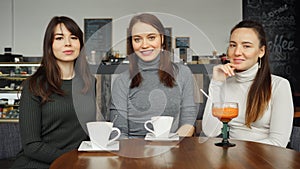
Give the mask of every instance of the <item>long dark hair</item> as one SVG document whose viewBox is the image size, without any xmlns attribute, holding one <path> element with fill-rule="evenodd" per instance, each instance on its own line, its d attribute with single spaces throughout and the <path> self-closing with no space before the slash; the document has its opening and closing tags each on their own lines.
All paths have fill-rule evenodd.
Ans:
<svg viewBox="0 0 300 169">
<path fill-rule="evenodd" d="M 174 66 L 171 61 L 170 58 L 170 50 L 168 45 L 166 45 L 166 41 L 168 37 L 165 34 L 164 26 L 162 24 L 159 19 L 155 16 L 151 14 L 145 13 L 134 16 L 131 20 L 128 28 L 127 47 L 127 55 L 130 63 L 129 67 L 130 75 L 132 80 L 131 83 L 130 88 L 138 87 L 141 83 L 143 78 L 142 77 L 138 69 L 138 67 L 137 63 L 138 57 L 134 52 L 132 44 L 132 29 L 134 25 L 138 22 L 140 22 L 148 24 L 152 26 L 156 29 L 157 29 L 160 34 L 163 38 L 164 40 L 162 44 L 162 49 L 163 49 L 160 53 L 160 64 L 159 68 L 158 73 L 160 80 L 161 83 L 168 87 L 173 87 L 175 84 L 175 73 Z"/>
<path fill-rule="evenodd" d="M 232 28 L 231 33 L 232 34 L 234 30 L 238 29 L 239 28 L 249 28 L 253 30 L 256 34 L 260 42 L 259 47 L 261 47 L 265 46 L 265 52 L 264 56 L 260 59 L 258 61 L 260 65 L 260 67 L 250 88 L 248 92 L 246 110 L 245 123 L 249 128 L 251 124 L 251 123 L 262 117 L 264 113 L 268 106 L 269 101 L 271 97 L 271 87 L 272 89 L 271 82 L 271 76 L 269 62 L 269 54 L 265 32 L 263 27 L 259 22 L 248 20 L 244 20 L 246 21 L 242 21 Z"/>
<path fill-rule="evenodd" d="M 84 48 L 83 33 L 82 31 L 75 21 L 68 17 L 64 16 L 56 16 L 51 19 L 48 25 L 45 32 L 43 43 L 43 55 L 41 65 L 37 70 L 32 76 L 28 78 L 29 82 L 29 90 L 36 96 L 40 96 L 42 104 L 50 100 L 49 96 L 54 93 L 61 95 L 65 95 L 64 91 L 61 88 L 62 82 L 61 75 L 61 71 L 56 61 L 53 51 L 52 46 L 54 39 L 54 35 L 56 26 L 59 25 L 64 24 L 67 29 L 74 35 L 79 38 L 81 52 L 75 61 L 76 65 L 75 68 L 76 76 L 78 76 L 84 81 L 84 86 L 81 92 L 86 93 L 90 89 L 91 83 L 91 75 L 87 63 L 85 56 Z"/>
</svg>

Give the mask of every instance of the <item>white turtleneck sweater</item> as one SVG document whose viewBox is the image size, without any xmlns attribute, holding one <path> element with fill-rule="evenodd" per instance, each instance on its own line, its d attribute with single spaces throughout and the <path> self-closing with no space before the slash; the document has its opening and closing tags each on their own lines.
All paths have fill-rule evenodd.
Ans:
<svg viewBox="0 0 300 169">
<path fill-rule="evenodd" d="M 292 128 L 294 111 L 291 90 L 288 80 L 278 76 L 271 75 L 272 83 L 272 93 L 268 108 L 266 110 L 261 118 L 251 124 L 251 128 L 248 128 L 245 124 L 245 114 L 248 91 L 253 81 L 258 70 L 258 64 L 245 71 L 237 73 L 232 77 L 227 78 L 225 82 L 223 82 L 212 80 L 209 87 L 209 94 L 212 99 L 207 101 L 203 117 L 203 124 L 202 122 L 203 131 L 207 136 L 212 137 L 218 136 L 221 132 L 222 124 L 216 117 L 212 116 L 211 106 L 212 108 L 212 102 L 224 101 L 239 102 L 239 115 L 228 123 L 230 129 L 229 134 L 230 138 L 242 140 L 253 141 L 277 146 L 286 147 L 289 141 Z"/>
</svg>

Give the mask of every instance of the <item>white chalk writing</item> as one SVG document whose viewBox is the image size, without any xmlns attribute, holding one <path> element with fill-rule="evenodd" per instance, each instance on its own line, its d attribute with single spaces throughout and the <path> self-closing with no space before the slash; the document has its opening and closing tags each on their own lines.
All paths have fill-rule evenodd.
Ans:
<svg viewBox="0 0 300 169">
<path fill-rule="evenodd" d="M 269 41 L 268 43 L 269 49 L 270 47 L 270 52 L 279 53 L 280 53 L 284 50 L 285 51 L 293 51 L 295 48 L 295 44 L 294 40 L 289 40 L 282 35 L 276 35 L 274 39 L 274 41 Z"/>
</svg>

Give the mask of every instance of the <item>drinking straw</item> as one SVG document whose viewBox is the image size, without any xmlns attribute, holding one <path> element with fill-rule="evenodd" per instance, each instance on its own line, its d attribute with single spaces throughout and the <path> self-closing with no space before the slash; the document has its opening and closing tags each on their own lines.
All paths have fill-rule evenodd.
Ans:
<svg viewBox="0 0 300 169">
<path fill-rule="evenodd" d="M 210 101 L 211 99 L 209 95 L 208 97 L 208 94 L 203 91 L 205 90 L 201 89 L 200 90 Z"/>
</svg>

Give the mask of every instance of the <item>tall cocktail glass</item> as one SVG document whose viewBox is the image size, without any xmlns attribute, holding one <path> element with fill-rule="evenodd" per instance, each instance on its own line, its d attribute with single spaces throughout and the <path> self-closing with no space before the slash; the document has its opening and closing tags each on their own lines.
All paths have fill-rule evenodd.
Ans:
<svg viewBox="0 0 300 169">
<path fill-rule="evenodd" d="M 218 143 L 215 143 L 216 146 L 227 147 L 231 147 L 236 145 L 234 144 L 229 142 L 229 137 L 228 130 L 229 132 L 228 122 L 232 120 L 234 118 L 238 116 L 238 103 L 236 102 L 216 102 L 212 104 L 212 112 L 213 116 L 218 118 L 223 124 L 222 133 L 222 138 L 223 136 L 222 142 Z"/>
</svg>

